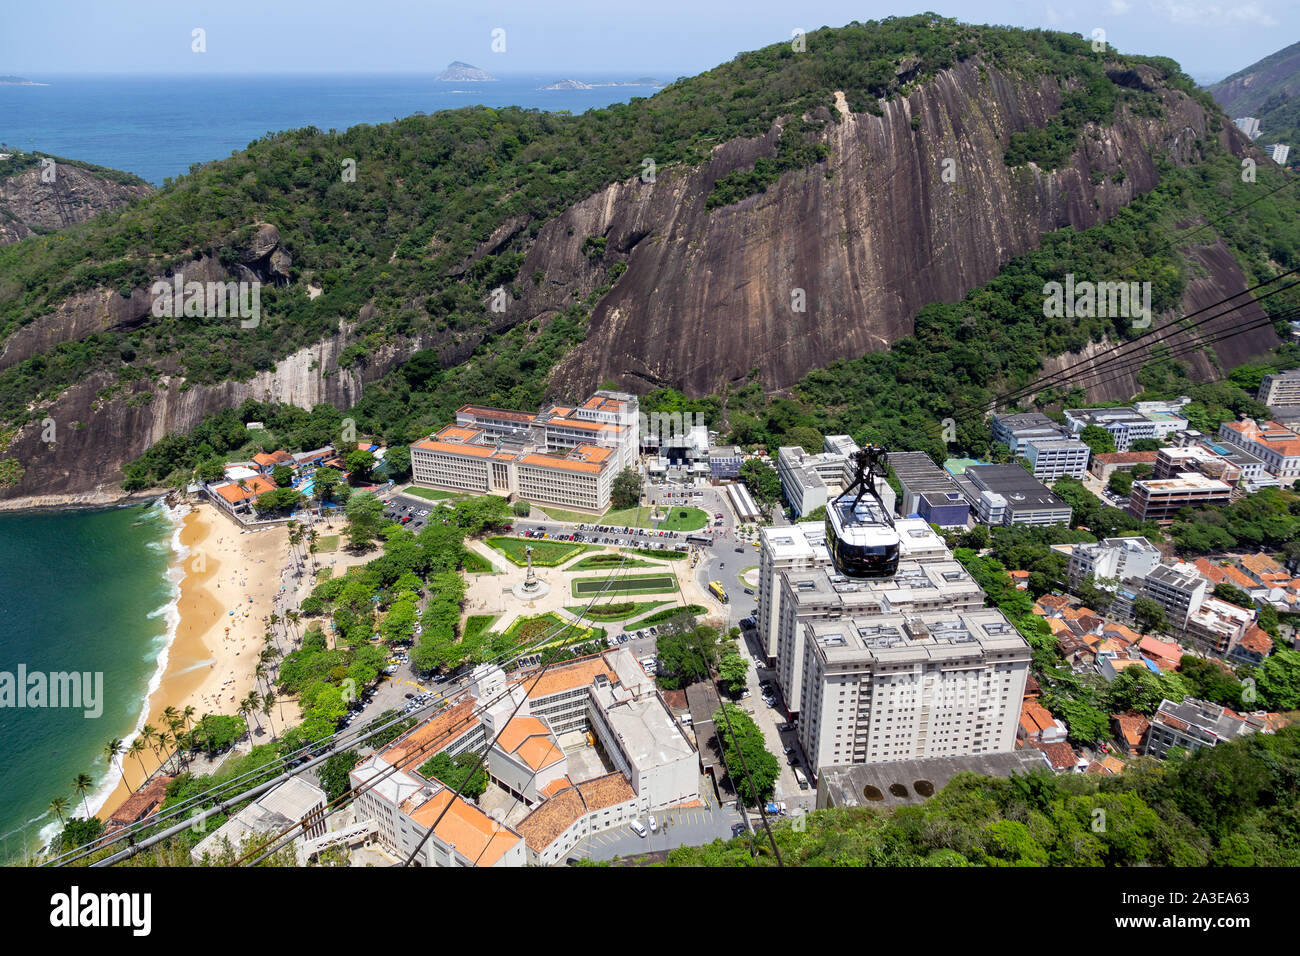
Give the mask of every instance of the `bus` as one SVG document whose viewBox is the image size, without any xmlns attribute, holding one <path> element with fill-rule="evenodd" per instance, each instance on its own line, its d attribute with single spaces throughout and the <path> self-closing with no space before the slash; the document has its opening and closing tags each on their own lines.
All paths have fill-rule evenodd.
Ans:
<svg viewBox="0 0 1300 956">
<path fill-rule="evenodd" d="M 709 583 L 709 590 L 716 596 L 718 600 L 725 604 L 729 601 L 728 597 L 721 583 L 717 581 L 713 581 Z"/>
<path fill-rule="evenodd" d="M 707 536 L 692 534 L 688 534 L 685 539 L 686 543 L 701 546 L 711 546 L 713 543 L 713 539 Z"/>
</svg>

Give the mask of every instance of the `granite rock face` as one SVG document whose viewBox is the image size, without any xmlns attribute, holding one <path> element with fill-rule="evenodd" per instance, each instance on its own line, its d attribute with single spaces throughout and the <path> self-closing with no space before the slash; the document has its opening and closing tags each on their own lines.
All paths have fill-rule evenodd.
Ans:
<svg viewBox="0 0 1300 956">
<path fill-rule="evenodd" d="M 103 212 L 117 208 L 137 197 L 150 194 L 153 190 L 147 185 L 118 183 L 75 165 L 55 163 L 52 183 L 42 179 L 43 168 L 37 165 L 0 180 L 0 244 L 14 243 L 40 231 L 60 228 L 85 221 Z"/>
</svg>

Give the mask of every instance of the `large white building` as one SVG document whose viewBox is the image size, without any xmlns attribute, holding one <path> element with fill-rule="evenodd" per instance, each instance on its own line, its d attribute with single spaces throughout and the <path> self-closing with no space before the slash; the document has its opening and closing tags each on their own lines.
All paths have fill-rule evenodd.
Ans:
<svg viewBox="0 0 1300 956">
<path fill-rule="evenodd" d="M 1044 481 L 1066 476 L 1083 479 L 1089 463 L 1090 451 L 1088 446 L 1072 436 L 1070 428 L 1055 422 L 1041 413 L 994 415 L 992 427 L 992 440 L 1006 444 L 1013 453 L 1029 460 L 1034 477 Z"/>
<path fill-rule="evenodd" d="M 815 455 L 809 454 L 800 446 L 778 448 L 777 469 L 784 496 L 798 518 L 824 506 L 841 492 L 853 479 L 856 466 L 853 456 L 861 449 L 848 435 L 824 436 L 823 451 Z M 884 479 L 877 481 L 876 488 L 888 510 L 892 512 L 895 502 L 894 491 Z"/>
<path fill-rule="evenodd" d="M 410 444 L 413 483 L 418 485 L 472 493 L 510 496 L 569 509 L 599 513 L 608 508 L 613 480 L 623 469 L 636 467 L 638 450 L 638 398 L 629 394 L 599 391 L 579 407 L 550 406 L 537 414 L 472 405 L 458 409 L 456 423 L 445 427 L 431 437 Z"/>
<path fill-rule="evenodd" d="M 1144 537 L 1113 537 L 1094 543 L 1081 543 L 1074 546 L 1069 560 L 1068 571 L 1071 586 L 1077 588 L 1087 576 L 1091 575 L 1095 580 L 1125 581 L 1133 579 L 1142 580 L 1160 564 L 1161 552 Z"/>
<path fill-rule="evenodd" d="M 921 563 L 913 560 L 900 560 L 896 573 L 891 577 L 871 579 L 850 579 L 836 573 L 833 567 L 781 573 L 778 577 L 781 609 L 777 635 L 776 676 L 791 715 L 798 713 L 803 694 L 806 626 L 811 622 L 878 615 L 979 609 L 984 605 L 984 592 L 960 563 L 949 558 Z"/>
<path fill-rule="evenodd" d="M 1222 423 L 1218 438 L 1246 451 L 1262 460 L 1267 471 L 1288 484 L 1300 476 L 1300 434 L 1273 421 L 1258 422 L 1247 418 L 1240 421 Z"/>
<path fill-rule="evenodd" d="M 760 643 L 770 661 L 776 659 L 781 605 L 781 595 L 778 577 L 781 572 L 831 568 L 833 563 L 825 543 L 825 525 L 819 522 L 803 522 L 792 526 L 771 527 L 760 529 L 759 576 L 755 621 Z M 900 559 L 922 562 L 952 559 L 942 538 L 922 519 L 897 519 L 894 529 L 900 534 Z"/>
<path fill-rule="evenodd" d="M 913 615 L 885 615 L 807 623 L 803 690 L 798 731 L 802 748 L 814 768 L 936 757 L 951 757 L 1013 751 L 1031 654 L 1028 644 L 997 609 L 983 609 Z"/>
</svg>

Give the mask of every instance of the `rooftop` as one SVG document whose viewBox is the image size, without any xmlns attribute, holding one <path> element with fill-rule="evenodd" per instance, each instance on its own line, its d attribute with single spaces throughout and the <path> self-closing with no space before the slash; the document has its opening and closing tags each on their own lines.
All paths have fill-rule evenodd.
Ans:
<svg viewBox="0 0 1300 956">
<path fill-rule="evenodd" d="M 493 819 L 461 798 L 455 797 L 453 791 L 445 787 L 441 787 L 434 795 L 409 814 L 416 825 L 427 828 L 438 821 L 433 833 L 443 844 L 453 846 L 458 854 L 474 862 L 476 866 L 488 867 L 493 865 L 521 840 L 520 834 Z"/>
<path fill-rule="evenodd" d="M 1036 751 L 1017 750 L 1012 752 L 958 757 L 938 757 L 890 762 L 823 767 L 818 774 L 819 806 L 822 802 L 821 794 L 825 793 L 825 804 L 833 807 L 888 807 L 921 803 L 945 787 L 956 774 L 968 772 L 990 777 L 1008 778 L 1016 774 L 1027 774 L 1044 768 L 1043 756 Z"/>
</svg>

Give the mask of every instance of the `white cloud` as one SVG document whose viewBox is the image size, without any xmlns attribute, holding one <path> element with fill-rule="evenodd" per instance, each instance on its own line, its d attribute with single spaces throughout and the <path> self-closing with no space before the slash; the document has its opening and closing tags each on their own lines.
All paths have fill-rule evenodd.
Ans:
<svg viewBox="0 0 1300 956">
<path fill-rule="evenodd" d="M 1257 2 L 1225 4 L 1209 0 L 1155 0 L 1152 6 L 1155 11 L 1162 14 L 1175 24 L 1212 27 L 1219 27 L 1235 25 L 1253 25 L 1265 27 L 1275 27 L 1279 25 L 1277 20 L 1272 16 Z M 1126 4 L 1126 0 L 1111 0 L 1117 2 Z"/>
<path fill-rule="evenodd" d="M 1131 8 L 1131 4 L 1126 0 L 1109 0 L 1109 11 L 1112 15 L 1121 16 L 1127 14 Z"/>
</svg>

